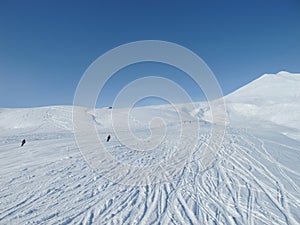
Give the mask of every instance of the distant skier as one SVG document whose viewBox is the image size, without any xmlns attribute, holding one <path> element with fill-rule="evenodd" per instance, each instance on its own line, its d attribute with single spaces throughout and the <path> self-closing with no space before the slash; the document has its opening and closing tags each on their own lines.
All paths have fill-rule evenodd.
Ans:
<svg viewBox="0 0 300 225">
<path fill-rule="evenodd" d="M 111 137 L 109 134 L 106 141 L 109 142 L 109 141 Z"/>
<path fill-rule="evenodd" d="M 23 139 L 21 144 L 21 148 L 26 142 L 26 141 L 27 140 Z"/>
</svg>

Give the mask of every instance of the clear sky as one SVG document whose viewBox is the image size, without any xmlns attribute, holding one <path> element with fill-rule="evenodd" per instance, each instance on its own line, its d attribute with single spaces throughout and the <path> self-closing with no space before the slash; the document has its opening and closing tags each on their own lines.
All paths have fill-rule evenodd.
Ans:
<svg viewBox="0 0 300 225">
<path fill-rule="evenodd" d="M 32 1 L 0 0 L 0 107 L 30 107 L 50 105 L 71 105 L 76 87 L 82 75 L 89 65 L 99 56 L 111 49 L 127 42 L 152 39 L 174 42 L 188 48 L 198 54 L 210 67 L 218 79 L 224 94 L 228 94 L 265 73 L 276 73 L 281 70 L 293 72 L 300 72 L 300 0 L 253 0 L 249 1 L 215 0 L 174 1 L 155 0 L 151 1 L 135 0 L 118 1 L 112 0 L 107 1 L 41 0 Z M 148 64 L 138 73 L 132 73 L 129 68 L 128 76 L 112 78 L 104 91 L 105 99 L 97 106 L 110 105 L 119 89 L 128 82 L 147 72 Z M 194 86 L 189 80 L 185 80 L 181 85 L 188 90 L 195 101 L 200 99 Z M 179 82 L 176 76 L 171 75 L 172 71 L 166 71 L 165 76 Z"/>
</svg>

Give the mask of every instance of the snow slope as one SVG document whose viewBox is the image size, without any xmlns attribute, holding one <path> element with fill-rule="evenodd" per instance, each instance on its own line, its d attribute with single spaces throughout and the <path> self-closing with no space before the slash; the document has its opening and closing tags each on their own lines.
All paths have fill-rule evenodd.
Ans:
<svg viewBox="0 0 300 225">
<path fill-rule="evenodd" d="M 259 126 L 260 128 L 267 127 L 269 123 L 276 124 L 286 128 L 284 133 L 295 138 L 300 138 L 299 134 L 300 124 L 300 74 L 293 74 L 283 71 L 276 74 L 265 74 L 256 80 L 225 97 L 228 113 L 231 121 L 236 125 L 241 124 L 244 128 L 246 124 L 253 127 Z"/>
<path fill-rule="evenodd" d="M 0 224 L 300 224 L 300 142 L 297 138 L 300 132 L 297 126 L 299 115 L 298 75 L 283 73 L 275 75 L 266 75 L 226 97 L 227 109 L 230 118 L 220 150 L 210 144 L 211 131 L 213 124 L 209 122 L 210 114 L 208 105 L 204 103 L 196 103 L 196 109 L 192 109 L 191 105 L 178 105 L 182 122 L 189 132 L 177 157 L 189 156 L 183 167 L 179 169 L 169 182 L 158 183 L 143 186 L 125 185 L 111 181 L 85 161 L 75 141 L 72 120 L 72 106 L 61 106 L 25 109 L 0 109 Z M 111 127 L 111 110 L 106 108 L 94 110 L 82 109 L 82 113 L 93 122 L 100 138 L 105 139 L 108 133 L 112 133 L 112 140 L 104 145 L 111 154 L 121 162 L 129 162 L 141 170 L 172 153 L 178 144 L 178 114 L 169 106 L 155 106 L 135 109 L 128 119 L 135 136 L 146 140 L 141 144 L 146 150 L 152 143 L 147 138 L 151 133 L 165 129 L 166 138 L 152 151 L 137 152 L 127 147 L 117 139 Z M 126 112 L 119 108 L 117 118 L 119 124 L 128 118 Z M 194 124 L 200 124 L 198 140 L 188 139 L 196 132 Z M 214 160 L 204 166 L 203 158 L 208 151 Z M 124 129 L 127 143 L 136 143 L 135 139 Z M 22 138 L 28 140 L 24 147 L 19 147 Z M 153 118 L 163 118 L 163 123 L 159 120 L 153 122 Z M 132 171 L 127 171 L 124 178 L 132 174 Z M 119 129 L 126 128 L 119 125 Z M 119 171 L 112 169 L 115 173 Z"/>
</svg>

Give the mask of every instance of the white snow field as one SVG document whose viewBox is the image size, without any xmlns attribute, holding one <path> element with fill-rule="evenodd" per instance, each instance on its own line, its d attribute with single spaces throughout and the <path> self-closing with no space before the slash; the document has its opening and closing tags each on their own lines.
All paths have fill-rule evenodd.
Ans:
<svg viewBox="0 0 300 225">
<path fill-rule="evenodd" d="M 212 126 L 218 126 L 212 123 L 208 103 L 196 103 L 196 110 L 190 110 L 190 105 L 181 105 L 177 107 L 183 112 L 181 120 L 189 131 L 182 141 L 176 138 L 180 129 L 178 122 L 178 114 L 169 106 L 156 106 L 136 108 L 130 117 L 132 130 L 140 141 L 136 142 L 126 130 L 120 131 L 127 144 L 132 144 L 131 148 L 120 142 L 111 129 L 110 109 L 87 110 L 82 108 L 82 114 L 95 124 L 99 138 L 105 140 L 109 133 L 112 137 L 110 142 L 103 142 L 108 152 L 121 163 L 127 162 L 135 167 L 149 181 L 148 185 L 134 186 L 134 170 L 122 171 L 115 168 L 91 150 L 91 155 L 81 154 L 74 136 L 71 106 L 58 106 L 24 109 L 0 109 L 0 224 L 163 224 L 300 224 L 300 74 L 280 73 L 273 75 L 265 75 L 224 98 L 229 118 L 221 148 L 206 152 L 204 148 L 214 148 L 213 143 L 209 144 Z M 173 162 L 176 168 L 166 182 L 150 182 L 154 177 L 148 177 L 144 169 L 165 159 L 172 155 L 176 146 L 180 146 L 177 157 L 187 157 L 182 166 Z M 164 120 L 152 120 L 151 127 L 160 142 L 154 146 L 150 139 L 143 139 L 151 134 L 147 124 L 151 119 L 160 117 Z M 99 171 L 84 160 L 89 157 L 94 157 L 109 171 Z M 128 118 L 120 108 L 116 112 L 120 121 Z M 132 147 L 146 148 L 153 147 L 151 151 L 135 151 Z M 27 142 L 20 148 L 21 141 L 25 138 Z M 195 133 L 199 134 L 197 140 L 193 140 Z M 159 135 L 167 137 L 160 140 Z M 201 129 L 195 129 L 196 123 Z"/>
</svg>

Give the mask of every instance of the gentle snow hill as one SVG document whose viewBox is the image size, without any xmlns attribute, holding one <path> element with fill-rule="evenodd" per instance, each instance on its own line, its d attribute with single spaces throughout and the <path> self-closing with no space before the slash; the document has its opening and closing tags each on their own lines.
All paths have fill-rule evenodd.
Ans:
<svg viewBox="0 0 300 225">
<path fill-rule="evenodd" d="M 18 132 L 25 132 L 36 133 L 34 132 L 42 133 L 46 133 L 50 131 L 72 131 L 72 106 L 47 106 L 49 107 L 29 108 L 5 109 L 0 109 L 0 122 L 1 132 L 5 132 L 7 134 Z"/>
<path fill-rule="evenodd" d="M 234 92 L 226 96 L 225 98 L 228 115 L 232 125 L 243 127 L 267 127 L 272 124 L 279 125 L 286 128 L 284 133 L 291 137 L 300 138 L 298 135 L 300 127 L 300 74 L 294 74 L 282 71 L 276 74 L 266 74 L 248 84 Z"/>
</svg>

